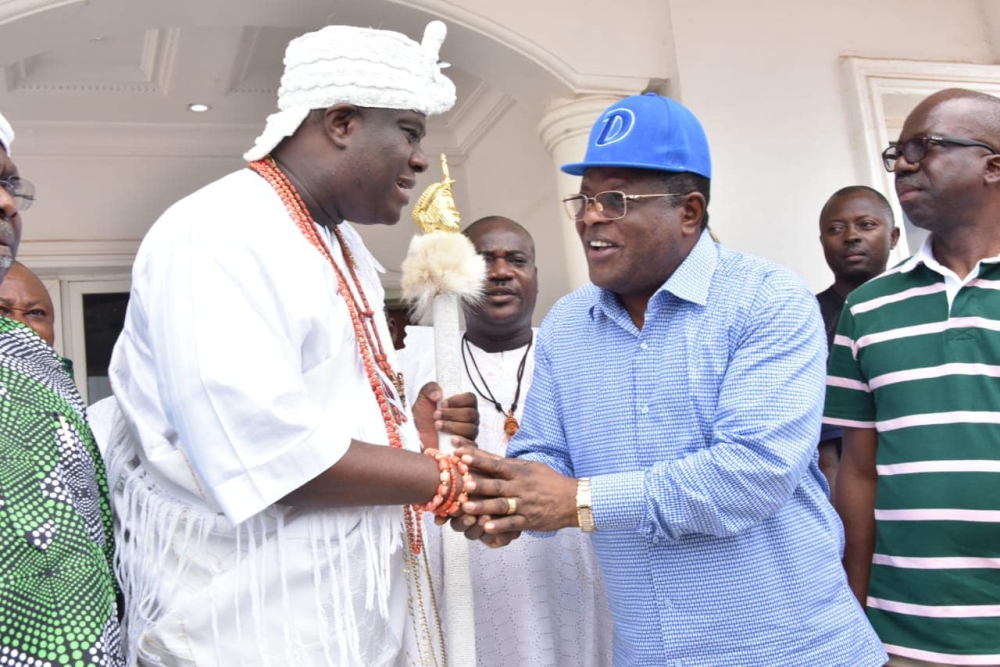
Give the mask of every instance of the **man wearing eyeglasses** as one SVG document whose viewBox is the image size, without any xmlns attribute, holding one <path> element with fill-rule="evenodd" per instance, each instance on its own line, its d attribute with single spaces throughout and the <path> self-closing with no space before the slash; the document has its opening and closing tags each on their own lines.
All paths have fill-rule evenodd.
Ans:
<svg viewBox="0 0 1000 667">
<path fill-rule="evenodd" d="M 1000 665 L 1000 427 L 1000 160 L 1000 98 L 953 88 L 936 93 L 921 102 L 906 119 L 898 141 L 883 153 L 886 168 L 893 173 L 900 204 L 912 223 L 931 232 L 915 256 L 854 291 L 847 299 L 831 355 L 825 420 L 843 427 L 843 454 L 834 501 L 846 527 L 845 566 L 849 582 L 892 658 L 890 665 Z"/>
<path fill-rule="evenodd" d="M 125 664 L 121 651 L 115 581 L 112 564 L 114 552 L 111 512 L 104 466 L 86 421 L 84 403 L 49 342 L 5 308 L 0 313 L 0 566 L 4 575 L 0 579 L 0 664 L 70 666 L 85 663 L 102 667 L 118 667 Z M 21 235 L 21 214 L 34 200 L 34 187 L 20 175 L 9 154 L 15 134 L 6 119 L 0 119 L 0 283 L 14 273 L 15 259 Z"/>
<path fill-rule="evenodd" d="M 630 97 L 611 106 L 595 123 L 584 162 L 563 166 L 565 172 L 583 176 L 579 192 L 564 199 L 587 256 L 591 283 L 561 299 L 538 332 L 534 382 L 528 395 L 521 428 L 507 452 L 521 460 L 495 459 L 481 452 L 469 452 L 471 465 L 489 476 L 474 479 L 476 498 L 463 509 L 490 518 L 453 520 L 470 537 L 509 539 L 517 530 L 548 531 L 577 527 L 592 535 L 615 623 L 614 664 L 624 667 L 672 664 L 744 666 L 837 665 L 856 667 L 883 665 L 886 655 L 849 588 L 841 563 L 840 523 L 827 497 L 816 455 L 824 390 L 826 347 L 817 301 L 798 277 L 773 263 L 723 248 L 712 241 L 706 229 L 711 170 L 708 143 L 699 121 L 679 103 L 653 94 Z"/>
</svg>

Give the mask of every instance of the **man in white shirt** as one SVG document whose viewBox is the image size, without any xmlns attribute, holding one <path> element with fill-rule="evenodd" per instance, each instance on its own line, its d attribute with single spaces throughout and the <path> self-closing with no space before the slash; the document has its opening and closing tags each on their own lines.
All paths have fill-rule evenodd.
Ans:
<svg viewBox="0 0 1000 667">
<path fill-rule="evenodd" d="M 551 537 L 522 536 L 505 549 L 492 550 L 482 543 L 469 544 L 474 593 L 477 664 L 481 667 L 596 667 L 610 664 L 612 624 L 589 536 L 576 531 L 563 531 Z M 488 266 L 483 302 L 465 309 L 466 330 L 461 342 L 463 363 L 462 390 L 477 392 L 482 408 L 478 447 L 504 457 L 510 437 L 516 432 L 534 369 L 532 320 L 538 289 L 534 241 L 519 223 L 496 215 L 473 222 L 464 232 Z M 409 327 L 400 360 L 408 383 L 416 387 L 435 376 L 433 330 L 427 327 Z M 428 528 L 429 539 L 438 536 L 433 527 Z"/>
<path fill-rule="evenodd" d="M 420 45 L 399 33 L 334 25 L 293 40 L 287 49 L 277 112 L 246 156 L 250 168 L 229 175 L 172 205 L 151 228 L 136 257 L 127 320 L 111 361 L 110 378 L 121 413 L 112 421 L 108 458 L 120 539 L 120 575 L 126 595 L 129 660 L 170 665 L 364 665 L 433 664 L 438 632 L 422 620 L 434 615 L 412 576 L 419 576 L 420 518 L 413 506 L 430 502 L 441 482 L 437 461 L 420 454 L 420 441 L 436 442 L 435 421 L 457 436 L 475 437 L 478 418 L 472 394 L 442 401 L 436 384 L 423 388 L 411 415 L 402 398 L 383 308 L 382 269 L 346 220 L 362 224 L 395 224 L 427 159 L 420 146 L 427 115 L 445 112 L 454 102 L 454 87 L 437 66 L 445 25 L 432 21 Z M 460 491 L 461 477 L 453 472 L 450 485 Z"/>
</svg>

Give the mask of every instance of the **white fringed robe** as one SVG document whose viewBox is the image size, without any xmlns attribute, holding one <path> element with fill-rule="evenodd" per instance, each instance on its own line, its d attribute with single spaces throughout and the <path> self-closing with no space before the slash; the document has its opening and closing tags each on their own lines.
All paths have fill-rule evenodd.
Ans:
<svg viewBox="0 0 1000 667">
<path fill-rule="evenodd" d="M 111 380 L 122 414 L 113 421 L 108 457 L 120 540 L 119 568 L 128 601 L 126 628 L 131 656 L 172 665 L 376 666 L 418 663 L 407 627 L 407 597 L 403 563 L 405 540 L 402 507 L 306 511 L 274 505 L 277 501 L 338 461 L 352 440 L 388 444 L 382 417 L 365 375 L 347 309 L 328 261 L 301 235 L 268 183 L 247 169 L 217 181 L 172 206 L 150 230 L 136 258 L 129 311 L 111 363 Z M 393 349 L 384 317 L 378 264 L 348 224 L 342 226 L 391 360 Z M 417 450 L 419 440 L 411 420 L 402 428 L 405 446 Z M 336 240 L 322 228 L 336 261 L 344 263 Z"/>
</svg>

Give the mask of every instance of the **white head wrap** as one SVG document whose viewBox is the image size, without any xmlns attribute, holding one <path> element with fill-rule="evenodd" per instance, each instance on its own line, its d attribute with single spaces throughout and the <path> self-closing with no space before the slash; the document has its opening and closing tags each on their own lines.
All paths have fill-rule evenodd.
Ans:
<svg viewBox="0 0 1000 667">
<path fill-rule="evenodd" d="M 11 145 L 15 136 L 13 128 L 2 114 L 0 114 L 0 143 L 8 156 L 10 156 L 11 150 Z"/>
<path fill-rule="evenodd" d="M 446 26 L 441 21 L 432 21 L 426 26 L 422 43 L 418 44 L 401 33 L 348 26 L 330 26 L 294 39 L 288 45 L 284 60 L 285 68 L 278 94 L 279 112 L 269 116 L 263 133 L 256 139 L 254 147 L 243 155 L 248 162 L 266 157 L 282 140 L 295 132 L 311 110 L 326 108 L 338 103 L 349 103 L 364 107 L 413 110 L 429 115 L 442 113 L 450 109 L 455 101 L 455 87 L 451 80 L 442 74 L 438 62 L 438 54 L 446 34 Z"/>
</svg>

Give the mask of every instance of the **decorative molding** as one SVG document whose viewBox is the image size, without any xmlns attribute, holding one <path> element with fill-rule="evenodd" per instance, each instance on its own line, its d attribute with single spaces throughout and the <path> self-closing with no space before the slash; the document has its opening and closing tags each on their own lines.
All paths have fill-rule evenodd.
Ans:
<svg viewBox="0 0 1000 667">
<path fill-rule="evenodd" d="M 158 123 L 27 121 L 17 123 L 17 157 L 88 157 L 240 159 L 262 129 L 264 124 Z M 467 147 L 456 142 L 448 125 L 434 125 L 422 148 L 432 158 L 446 152 L 450 164 L 461 165 L 467 154 Z M 494 121 L 491 115 L 468 129 L 467 141 L 478 140 Z"/>
<path fill-rule="evenodd" d="M 41 275 L 52 276 L 68 271 L 100 269 L 123 269 L 130 270 L 140 244 L 140 240 L 23 240 L 19 247 L 17 258 Z"/>
<path fill-rule="evenodd" d="M 573 66 L 542 45 L 527 38 L 523 35 L 464 6 L 459 6 L 448 0 L 387 0 L 390 2 L 423 10 L 450 23 L 457 24 L 493 39 L 499 43 L 529 59 L 555 76 L 577 94 L 596 94 L 627 95 L 646 88 L 650 81 L 649 77 L 626 75 L 591 74 L 577 71 Z"/>
<path fill-rule="evenodd" d="M 152 86 L 148 92 L 167 95 L 171 75 L 176 59 L 180 33 L 180 29 L 176 28 L 147 30 L 145 35 L 140 66 L 148 84 Z"/>
<path fill-rule="evenodd" d="M 24 19 L 33 15 L 68 6 L 79 4 L 86 4 L 89 0 L 0 0 L 0 25 L 10 23 Z"/>
<path fill-rule="evenodd" d="M 18 123 L 18 155 L 54 157 L 75 156 L 151 157 L 189 157 L 238 159 L 252 144 L 263 125 L 192 123 L 128 123 L 35 121 Z"/>
<path fill-rule="evenodd" d="M 504 116 L 517 102 L 512 98 L 482 80 L 475 89 L 465 97 L 459 108 L 450 116 L 447 127 L 453 132 L 459 152 L 467 155 L 472 149 Z"/>
<path fill-rule="evenodd" d="M 867 178 L 869 184 L 886 193 L 892 193 L 895 189 L 893 176 L 884 169 L 880 155 L 894 137 L 887 136 L 886 98 L 914 96 L 922 98 L 942 89 L 961 86 L 1000 97 L 1000 66 L 945 62 L 886 60 L 844 57 L 843 66 L 854 111 L 850 119 L 855 125 L 857 164 L 860 173 Z M 900 225 L 901 239 L 891 258 L 901 260 L 907 255 L 906 225 Z M 902 211 L 895 197 L 889 197 L 897 219 L 903 220 Z"/>
<path fill-rule="evenodd" d="M 250 67 L 256 50 L 260 42 L 262 32 L 266 28 L 258 27 L 245 27 L 242 32 L 228 80 L 225 94 L 247 94 L 268 95 L 276 98 L 279 85 L 280 78 L 271 83 L 262 82 L 251 74 Z"/>
<path fill-rule="evenodd" d="M 547 152 L 552 156 L 559 144 L 575 137 L 588 135 L 595 121 L 608 106 L 620 100 L 622 96 L 610 95 L 584 95 L 572 99 L 560 98 L 549 101 L 538 129 L 539 135 Z"/>
<path fill-rule="evenodd" d="M 118 74 L 121 79 L 103 78 L 85 74 L 74 80 L 69 70 L 52 80 L 34 78 L 29 67 L 30 58 L 20 60 L 4 68 L 7 90 L 11 92 L 106 93 L 155 94 L 166 96 L 170 77 L 175 61 L 180 32 L 178 28 L 150 29 L 145 32 L 137 66 L 131 67 L 100 68 L 106 71 L 110 69 Z"/>
</svg>

